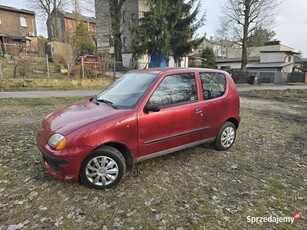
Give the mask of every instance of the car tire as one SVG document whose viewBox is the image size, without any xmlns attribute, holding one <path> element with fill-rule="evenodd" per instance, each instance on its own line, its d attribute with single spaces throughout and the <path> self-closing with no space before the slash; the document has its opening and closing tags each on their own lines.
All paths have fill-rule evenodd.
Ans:
<svg viewBox="0 0 307 230">
<path fill-rule="evenodd" d="M 229 149 L 230 148 L 231 148 L 235 141 L 236 137 L 236 128 L 234 124 L 230 122 L 226 121 L 228 122 L 225 122 L 219 131 L 215 141 L 214 144 L 217 149 L 221 151 L 224 151 Z"/>
<path fill-rule="evenodd" d="M 80 178 L 83 183 L 88 187 L 96 189 L 101 189 L 110 188 L 114 187 L 118 185 L 122 179 L 125 173 L 126 169 L 126 164 L 125 159 L 121 153 L 121 152 L 114 148 L 109 146 L 104 146 L 96 150 L 95 150 L 86 157 L 82 163 L 80 169 Z"/>
</svg>

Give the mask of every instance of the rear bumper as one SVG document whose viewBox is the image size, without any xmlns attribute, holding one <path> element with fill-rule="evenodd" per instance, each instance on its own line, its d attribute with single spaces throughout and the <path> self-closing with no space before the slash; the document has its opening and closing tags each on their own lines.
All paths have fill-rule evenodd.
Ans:
<svg viewBox="0 0 307 230">
<path fill-rule="evenodd" d="M 42 158 L 41 162 L 46 171 L 50 174 L 57 179 L 62 180 L 68 180 L 79 181 L 79 175 L 80 167 L 84 159 L 92 150 L 92 148 L 87 146 L 81 147 L 68 147 L 60 151 L 56 151 L 51 149 L 48 144 L 44 143 L 38 135 L 37 140 L 37 144 L 39 148 Z"/>
</svg>

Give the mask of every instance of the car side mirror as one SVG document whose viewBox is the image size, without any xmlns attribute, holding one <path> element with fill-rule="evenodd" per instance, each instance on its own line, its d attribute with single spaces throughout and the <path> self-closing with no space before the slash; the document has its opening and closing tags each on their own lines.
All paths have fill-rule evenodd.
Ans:
<svg viewBox="0 0 307 230">
<path fill-rule="evenodd" d="M 144 107 L 144 111 L 145 113 L 152 112 L 159 112 L 160 110 L 160 106 L 156 104 L 148 104 Z"/>
</svg>

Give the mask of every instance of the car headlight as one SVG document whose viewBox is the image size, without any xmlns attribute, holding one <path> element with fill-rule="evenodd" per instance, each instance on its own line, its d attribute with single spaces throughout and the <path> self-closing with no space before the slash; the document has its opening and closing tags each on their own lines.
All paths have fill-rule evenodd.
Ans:
<svg viewBox="0 0 307 230">
<path fill-rule="evenodd" d="M 67 140 L 66 139 L 64 136 L 58 133 L 53 134 L 50 138 L 49 138 L 47 143 L 49 143 L 47 144 L 56 150 L 61 150 L 65 148 Z"/>
</svg>

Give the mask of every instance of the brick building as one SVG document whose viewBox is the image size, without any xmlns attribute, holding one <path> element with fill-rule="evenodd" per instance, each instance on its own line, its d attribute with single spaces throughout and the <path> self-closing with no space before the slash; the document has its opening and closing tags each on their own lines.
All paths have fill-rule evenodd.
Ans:
<svg viewBox="0 0 307 230">
<path fill-rule="evenodd" d="M 0 5 L 0 55 L 9 54 L 17 50 L 23 50 L 29 52 L 33 52 L 37 51 L 37 33 L 35 16 L 35 12 L 23 9 L 19 9 L 11 7 L 5 6 Z"/>
<path fill-rule="evenodd" d="M 77 26 L 78 26 L 81 21 L 85 26 L 91 35 L 94 42 L 96 42 L 96 19 L 92 17 L 87 17 L 79 14 L 66 12 L 58 10 L 57 13 L 57 25 L 58 29 L 57 29 L 59 37 L 59 41 L 64 42 L 68 42 L 71 37 L 75 34 Z M 52 38 L 54 33 L 51 28 L 49 24 L 47 24 L 48 36 L 50 38 Z M 54 12 L 52 12 L 53 17 L 54 16 Z"/>
</svg>

